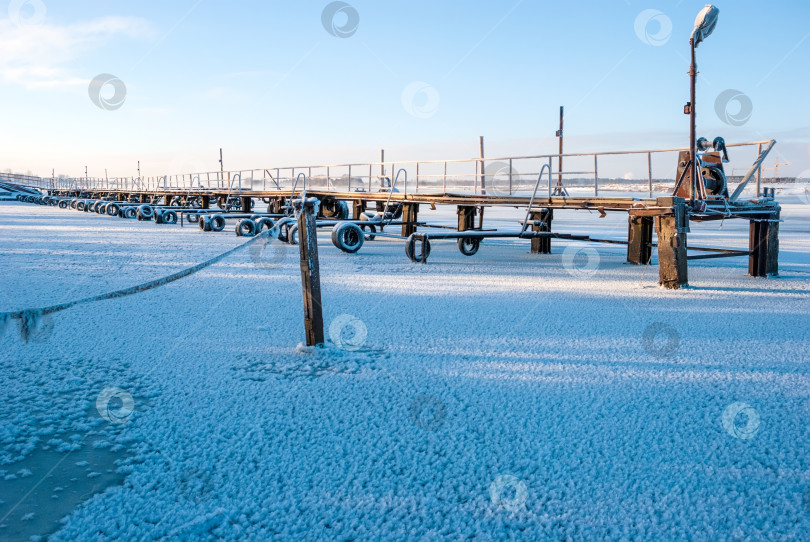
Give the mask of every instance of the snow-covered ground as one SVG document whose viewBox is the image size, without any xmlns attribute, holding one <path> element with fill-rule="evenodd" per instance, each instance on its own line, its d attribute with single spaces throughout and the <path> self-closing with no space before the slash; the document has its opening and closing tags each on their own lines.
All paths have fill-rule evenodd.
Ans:
<svg viewBox="0 0 810 542">
<path fill-rule="evenodd" d="M 78 306 L 43 319 L 25 343 L 14 320 L 6 324 L 0 342 L 0 540 L 17 540 L 40 534 L 52 540 L 231 539 L 513 539 L 760 540 L 807 539 L 810 526 L 810 205 L 796 197 L 783 205 L 781 278 L 747 278 L 745 257 L 691 262 L 689 290 L 671 291 L 657 287 L 657 268 L 625 265 L 624 246 L 553 241 L 553 255 L 529 255 L 527 241 L 488 240 L 473 258 L 462 257 L 452 242 L 436 241 L 426 266 L 407 261 L 401 241 L 379 238 L 353 256 L 337 251 L 322 231 L 320 246 L 324 315 L 333 339 L 322 352 L 300 348 L 304 335 L 297 246 L 256 244 L 188 278 L 132 296 Z M 140 284 L 206 260 L 245 241 L 229 228 L 221 234 L 5 201 L 0 206 L 0 312 L 42 307 Z M 553 229 L 616 239 L 626 236 L 626 216 L 557 212 Z M 692 244 L 747 247 L 747 222 L 693 225 Z M 487 224 L 515 226 L 520 210 L 489 210 Z M 420 218 L 454 223 L 454 209 L 423 210 Z"/>
</svg>

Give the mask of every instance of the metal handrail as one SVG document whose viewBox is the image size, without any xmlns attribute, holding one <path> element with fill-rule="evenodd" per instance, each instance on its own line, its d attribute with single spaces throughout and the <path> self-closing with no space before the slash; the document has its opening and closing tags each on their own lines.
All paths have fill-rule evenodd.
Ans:
<svg viewBox="0 0 810 542">
<path fill-rule="evenodd" d="M 405 182 L 407 186 L 407 172 L 404 168 L 400 168 L 397 172 L 395 176 L 394 180 L 392 184 L 389 188 L 389 194 L 385 205 L 383 208 L 383 215 L 381 223 L 385 221 L 385 213 L 386 213 L 390 203 L 391 197 L 394 192 L 400 173 L 405 173 Z M 392 223 L 394 213 L 391 213 L 391 219 L 389 219 L 388 224 Z"/>
<path fill-rule="evenodd" d="M 471 173 L 447 173 L 447 164 L 483 164 L 487 162 L 523 160 L 545 160 L 561 157 L 594 157 L 594 171 L 572 172 L 563 171 L 562 175 L 585 174 L 594 174 L 593 185 L 595 195 L 599 194 L 599 183 L 597 159 L 601 156 L 647 155 L 649 184 L 648 191 L 652 193 L 652 178 L 651 155 L 684 151 L 688 148 L 680 147 L 676 148 L 618 151 L 591 152 L 504 157 L 439 160 L 385 162 L 395 168 L 406 171 L 405 166 L 444 165 L 444 173 L 427 173 L 421 168 L 418 173 L 418 178 L 428 180 L 443 179 L 442 189 L 446 191 L 446 179 L 472 178 L 476 181 L 483 175 L 491 177 L 498 174 L 479 171 L 473 178 Z M 0 174 L 0 176 L 30 186 L 40 188 L 54 188 L 56 184 L 62 185 L 67 184 L 68 189 L 81 189 L 97 182 L 115 186 L 120 190 L 136 188 L 144 190 L 144 178 L 114 178 L 110 179 L 70 178 L 53 179 L 17 174 Z M 372 180 L 371 167 L 379 165 L 379 161 L 363 163 L 336 164 L 316 166 L 272 168 L 266 168 L 242 171 L 251 171 L 251 181 L 255 182 L 254 172 L 259 172 L 266 182 L 268 176 L 279 190 L 288 178 L 282 178 L 282 171 L 289 170 L 294 174 L 296 170 L 304 169 L 310 172 L 315 169 L 348 168 L 349 184 L 352 179 L 352 168 L 356 171 L 368 168 L 369 173 L 356 175 L 355 177 Z M 215 174 L 218 182 L 221 171 L 196 174 L 189 174 L 190 182 L 193 188 L 195 177 L 202 188 L 202 175 L 208 178 L 206 189 L 211 189 L 211 173 Z M 768 145 L 772 140 L 728 144 L 727 148 Z M 159 178 L 146 178 L 147 188 L 155 181 L 155 189 L 160 190 Z M 326 175 L 326 190 L 335 189 L 330 175 Z M 293 196 L 300 177 L 299 174 L 293 186 Z M 533 172 L 519 173 L 519 176 L 530 176 Z M 271 169 L 275 170 L 276 175 L 269 174 Z M 169 190 L 164 179 L 164 189 Z M 185 173 L 181 181 L 185 185 Z M 227 189 L 232 190 L 232 182 Z M 460 188 L 470 188 L 460 184 Z M 177 190 L 185 189 L 178 185 Z M 510 182 L 510 195 L 512 191 Z"/>
<path fill-rule="evenodd" d="M 533 206 L 540 183 L 542 179 L 543 173 L 547 168 L 548 172 L 548 189 L 550 194 L 551 186 L 551 158 L 549 158 L 549 162 L 542 165 L 533 193 L 528 206 L 526 216 L 524 220 L 520 234 L 520 236 L 524 235 L 528 225 Z"/>
</svg>

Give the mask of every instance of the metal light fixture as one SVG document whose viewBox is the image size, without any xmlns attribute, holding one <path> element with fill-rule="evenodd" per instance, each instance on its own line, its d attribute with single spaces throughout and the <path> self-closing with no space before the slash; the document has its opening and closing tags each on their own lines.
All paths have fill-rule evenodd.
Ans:
<svg viewBox="0 0 810 542">
<path fill-rule="evenodd" d="M 719 13 L 719 9 L 712 5 L 706 5 L 697 16 L 691 38 L 694 43 L 695 48 L 707 37 L 712 33 L 717 23 Z"/>
</svg>

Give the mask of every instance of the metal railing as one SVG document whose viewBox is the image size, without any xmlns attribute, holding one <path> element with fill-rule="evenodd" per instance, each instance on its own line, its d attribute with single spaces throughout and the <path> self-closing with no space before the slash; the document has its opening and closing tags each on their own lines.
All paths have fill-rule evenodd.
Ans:
<svg viewBox="0 0 810 542">
<path fill-rule="evenodd" d="M 576 195 L 599 196 L 604 192 L 617 191 L 644 194 L 652 198 L 656 192 L 671 190 L 677 163 L 676 158 L 667 164 L 667 175 L 660 178 L 660 190 L 656 189 L 653 173 L 653 156 L 678 153 L 688 148 L 660 149 L 556 154 L 446 160 L 412 161 L 393 161 L 312 166 L 291 166 L 259 169 L 190 173 L 152 177 L 108 178 L 45 178 L 15 174 L 0 174 L 1 179 L 35 188 L 68 190 L 177 192 L 190 190 L 274 192 L 292 190 L 300 174 L 305 174 L 309 190 L 341 192 L 385 192 L 386 183 L 390 183 L 390 172 L 404 170 L 407 174 L 399 191 L 405 194 L 454 193 L 505 197 L 529 195 L 543 167 L 565 158 L 566 165 L 577 159 L 587 162 L 586 169 L 552 172 L 563 182 L 550 188 L 576 191 Z M 635 157 L 646 158 L 646 178 L 599 177 L 600 163 L 612 157 Z M 754 147 L 757 155 L 770 141 L 727 144 L 728 148 Z M 757 194 L 761 174 L 757 174 Z"/>
</svg>

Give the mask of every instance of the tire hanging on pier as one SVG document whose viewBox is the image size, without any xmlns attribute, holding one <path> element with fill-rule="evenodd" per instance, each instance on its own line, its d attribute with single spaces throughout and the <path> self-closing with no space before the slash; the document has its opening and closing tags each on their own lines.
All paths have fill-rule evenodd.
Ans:
<svg viewBox="0 0 810 542">
<path fill-rule="evenodd" d="M 216 232 L 220 232 L 224 230 L 225 226 L 225 217 L 219 214 L 214 214 L 210 219 L 210 225 L 211 231 Z"/>
<path fill-rule="evenodd" d="M 355 253 L 361 249 L 365 239 L 364 233 L 359 226 L 351 222 L 340 222 L 334 226 L 332 233 L 332 241 L 334 245 L 342 251 L 348 253 Z"/>
<path fill-rule="evenodd" d="M 472 256 L 477 253 L 479 249 L 481 240 L 477 238 L 459 238 L 457 241 L 457 245 L 461 253 L 466 256 Z"/>
<path fill-rule="evenodd" d="M 298 245 L 298 224 L 293 224 L 288 228 L 287 235 L 287 242 L 291 245 Z"/>
<path fill-rule="evenodd" d="M 257 225 L 252 219 L 246 218 L 247 219 L 242 219 L 237 222 L 235 230 L 237 236 L 243 236 L 252 237 L 257 234 Z"/>
<path fill-rule="evenodd" d="M 256 220 L 256 230 L 257 234 L 265 230 L 269 230 L 273 228 L 275 224 L 271 218 L 267 217 L 262 217 Z"/>
<path fill-rule="evenodd" d="M 430 243 L 428 238 L 422 238 L 422 248 L 421 252 L 416 253 L 416 246 L 417 238 L 414 236 L 417 234 L 411 234 L 406 241 L 405 248 L 406 256 L 413 262 L 418 263 L 422 263 L 426 262 L 430 254 Z"/>
<path fill-rule="evenodd" d="M 153 207 L 144 204 L 139 206 L 137 210 L 137 216 L 139 220 L 151 220 L 153 217 L 155 212 Z"/>
</svg>

